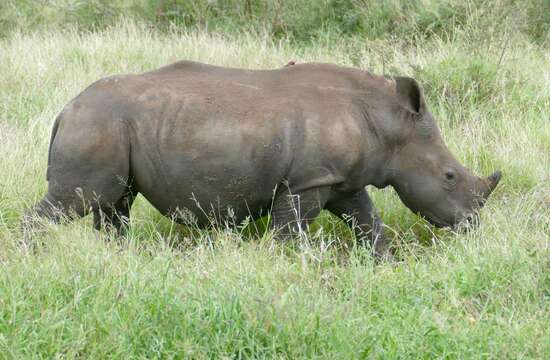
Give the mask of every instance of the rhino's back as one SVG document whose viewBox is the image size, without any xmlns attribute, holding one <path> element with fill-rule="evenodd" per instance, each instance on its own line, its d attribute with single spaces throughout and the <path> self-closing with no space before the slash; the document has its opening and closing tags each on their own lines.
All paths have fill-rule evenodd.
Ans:
<svg viewBox="0 0 550 360">
<path fill-rule="evenodd" d="M 141 75 L 153 82 L 161 81 L 165 84 L 172 82 L 178 83 L 182 80 L 190 82 L 196 81 L 202 84 L 213 84 L 221 91 L 231 90 L 234 86 L 250 87 L 250 89 L 259 89 L 265 91 L 274 91 L 281 88 L 285 89 L 289 95 L 294 95 L 293 88 L 301 94 L 321 89 L 328 90 L 337 90 L 349 92 L 358 91 L 364 91 L 365 78 L 369 78 L 373 82 L 383 82 L 383 78 L 371 74 L 367 72 L 352 68 L 344 67 L 326 63 L 307 63 L 267 70 L 254 70 L 237 68 L 223 67 L 185 60 L 177 62 L 143 74 Z"/>
</svg>

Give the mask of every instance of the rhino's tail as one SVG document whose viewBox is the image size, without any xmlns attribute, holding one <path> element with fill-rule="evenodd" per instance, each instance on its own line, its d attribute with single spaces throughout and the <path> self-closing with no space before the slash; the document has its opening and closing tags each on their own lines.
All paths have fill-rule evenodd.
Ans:
<svg viewBox="0 0 550 360">
<path fill-rule="evenodd" d="M 48 153 L 48 160 L 46 174 L 46 179 L 48 180 L 50 179 L 50 175 L 51 155 L 54 140 L 58 130 L 59 125 L 61 118 L 61 114 L 56 117 L 56 118 L 54 122 L 51 134 Z"/>
</svg>

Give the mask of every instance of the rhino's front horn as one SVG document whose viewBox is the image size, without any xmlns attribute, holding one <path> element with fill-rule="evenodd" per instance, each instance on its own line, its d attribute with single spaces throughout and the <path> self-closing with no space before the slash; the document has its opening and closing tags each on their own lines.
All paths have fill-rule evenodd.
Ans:
<svg viewBox="0 0 550 360">
<path fill-rule="evenodd" d="M 487 177 L 487 182 L 488 190 L 485 197 L 487 198 L 494 190 L 498 184 L 502 176 L 502 174 L 500 170 L 498 170 L 494 172 L 494 173 Z"/>
</svg>

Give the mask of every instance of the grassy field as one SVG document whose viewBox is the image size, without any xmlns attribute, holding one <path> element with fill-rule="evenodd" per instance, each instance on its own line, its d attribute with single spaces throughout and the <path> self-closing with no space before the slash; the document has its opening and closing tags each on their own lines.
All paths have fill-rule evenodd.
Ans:
<svg viewBox="0 0 550 360">
<path fill-rule="evenodd" d="M 456 358 L 535 359 L 550 358 L 550 55 L 547 47 L 526 31 L 486 33 L 465 29 L 446 35 L 375 38 L 319 36 L 311 43 L 249 31 L 225 36 L 201 30 L 157 30 L 146 24 L 127 20 L 96 31 L 63 30 L 21 31 L 16 28 L 0 40 L 0 358 L 344 358 Z M 90 217 L 65 226 L 50 225 L 23 247 L 17 225 L 22 212 L 46 193 L 45 173 L 49 135 L 54 118 L 64 105 L 87 85 L 105 75 L 145 71 L 179 59 L 191 59 L 219 65 L 253 68 L 278 68 L 291 60 L 332 62 L 380 73 L 414 76 L 424 86 L 432 112 L 437 116 L 447 144 L 460 160 L 479 175 L 500 167 L 505 177 L 482 213 L 482 227 L 463 235 L 435 229 L 408 211 L 391 189 L 371 190 L 395 249 L 398 262 L 375 265 L 367 250 L 355 246 L 351 232 L 325 213 L 313 227 L 308 236 L 284 245 L 274 242 L 270 234 L 250 229 L 199 231 L 180 227 L 161 217 L 142 197 L 134 207 L 130 234 L 119 242 L 92 231 Z"/>
</svg>

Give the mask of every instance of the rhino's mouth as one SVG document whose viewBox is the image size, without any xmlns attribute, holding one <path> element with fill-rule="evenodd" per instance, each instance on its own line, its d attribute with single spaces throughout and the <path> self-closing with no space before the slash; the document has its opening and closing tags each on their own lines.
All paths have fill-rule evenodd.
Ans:
<svg viewBox="0 0 550 360">
<path fill-rule="evenodd" d="M 426 213 L 425 215 L 424 213 L 424 218 L 430 223 L 436 227 L 439 228 L 453 228 L 457 225 L 456 224 L 455 222 L 449 222 L 444 220 L 440 217 L 434 214 L 430 213 Z"/>
<path fill-rule="evenodd" d="M 433 225 L 438 228 L 453 228 L 454 226 L 454 225 L 444 222 L 438 219 L 427 217 L 425 218 Z"/>
<path fill-rule="evenodd" d="M 446 221 L 435 215 L 431 214 L 427 214 L 425 217 L 428 222 L 429 222 L 437 228 L 449 228 L 452 230 L 462 229 L 463 230 L 467 230 L 478 225 L 479 221 L 477 216 L 474 214 L 466 214 L 458 218 L 451 222 Z"/>
</svg>

